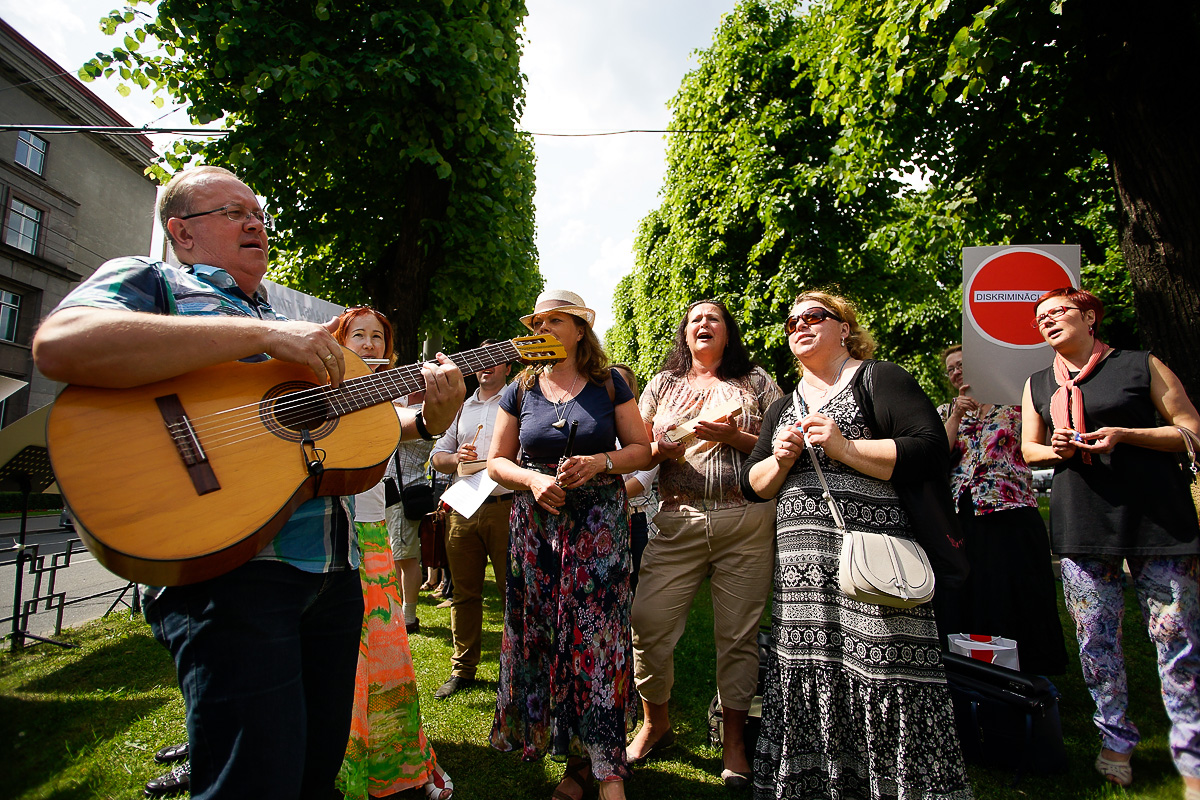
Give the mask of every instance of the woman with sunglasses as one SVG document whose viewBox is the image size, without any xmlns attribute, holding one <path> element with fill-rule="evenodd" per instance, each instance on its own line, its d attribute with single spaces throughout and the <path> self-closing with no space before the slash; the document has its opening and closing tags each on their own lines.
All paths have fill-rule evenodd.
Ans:
<svg viewBox="0 0 1200 800">
<path fill-rule="evenodd" d="M 1121 642 L 1126 562 L 1157 654 L 1163 701 L 1171 722 L 1169 742 L 1175 765 L 1183 777 L 1187 800 L 1200 800 L 1200 590 L 1200 541 L 1197 518 L 1175 455 L 1185 449 L 1184 436 L 1200 428 L 1200 418 L 1177 376 L 1150 352 L 1113 349 L 1095 334 L 1104 314 L 1103 304 L 1089 292 L 1069 287 L 1046 292 L 1036 304 L 1034 323 L 1055 352 L 1052 366 L 1029 377 L 1023 394 L 1023 454 L 1032 467 L 1054 467 L 1051 501 L 1052 547 L 1061 558 L 1064 597 L 1076 628 L 1084 677 L 1097 708 L 1094 718 L 1101 735 L 1101 750 L 1094 767 L 1108 780 L 1126 788 L 1132 781 L 1131 755 L 1141 736 L 1127 715 L 1128 691 Z"/>
<path fill-rule="evenodd" d="M 350 740 L 337 785 L 347 798 L 385 797 L 409 788 L 423 787 L 428 800 L 449 800 L 455 788 L 451 779 L 438 765 L 436 755 L 422 727 L 415 676 L 402 609 L 400 587 L 387 525 L 383 482 L 355 497 L 355 527 L 361 555 L 360 573 L 365 609 L 360 642 Z M 390 368 L 394 363 L 392 326 L 383 314 L 365 306 L 344 311 L 333 335 L 337 342 L 364 359 L 378 359 L 387 361 L 371 368 L 375 371 Z M 418 440 L 427 453 L 431 443 Z"/>
<path fill-rule="evenodd" d="M 1016 640 L 1020 669 L 1045 676 L 1065 673 L 1067 658 L 1059 615 L 1047 533 L 1032 484 L 1032 473 L 1021 453 L 1022 414 L 1019 406 L 977 402 L 964 378 L 962 344 L 954 344 L 942 352 L 948 381 L 958 393 L 951 402 L 937 407 L 946 431 L 951 463 L 950 478 L 971 571 L 961 590 L 938 591 L 933 602 L 942 636 L 961 632 L 1004 636 Z"/>
<path fill-rule="evenodd" d="M 971 794 L 958 740 L 931 604 L 904 609 L 852 600 L 838 588 L 842 536 L 825 501 L 821 481 L 805 448 L 808 439 L 848 528 L 915 539 L 912 523 L 893 481 L 919 482 L 941 493 L 950 524 L 947 438 L 935 410 L 915 380 L 895 364 L 870 360 L 875 343 L 847 299 L 823 292 L 808 292 L 797 297 L 786 323 L 789 347 L 802 368 L 797 391 L 768 408 L 757 443 L 743 467 L 741 486 L 746 498 L 778 508 L 771 647 L 768 654 L 762 723 L 754 763 L 755 799 L 804 797 L 911 798 L 970 798 Z"/>
<path fill-rule="evenodd" d="M 759 658 L 756 637 L 770 585 L 774 546 L 774 509 L 746 502 L 737 483 L 741 464 L 754 445 L 764 411 L 781 393 L 771 376 L 751 361 L 737 325 L 724 304 L 714 300 L 692 302 L 679 324 L 673 347 L 661 372 L 650 380 L 641 397 L 641 415 L 652 443 L 652 464 L 659 464 L 660 510 L 653 520 L 660 532 L 645 548 L 632 615 L 635 675 L 645 721 L 626 751 L 629 761 L 636 764 L 675 741 L 667 708 L 673 685 L 673 655 L 695 595 L 706 576 L 710 576 L 717 655 L 717 686 L 723 710 L 723 781 L 732 788 L 748 786 L 750 769 L 743 737 L 746 716 L 757 690 Z M 677 440 L 670 432 L 681 424 L 693 425 L 693 434 Z"/>
</svg>

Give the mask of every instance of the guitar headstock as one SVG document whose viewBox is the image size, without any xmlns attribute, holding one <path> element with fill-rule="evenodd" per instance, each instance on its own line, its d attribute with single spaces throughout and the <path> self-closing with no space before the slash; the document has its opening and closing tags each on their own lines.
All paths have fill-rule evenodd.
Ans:
<svg viewBox="0 0 1200 800">
<path fill-rule="evenodd" d="M 512 345 L 517 349 L 519 359 L 522 363 L 529 364 L 553 362 L 562 361 L 566 356 L 565 348 L 557 338 L 548 334 L 538 334 L 518 337 L 511 340 Z"/>
</svg>

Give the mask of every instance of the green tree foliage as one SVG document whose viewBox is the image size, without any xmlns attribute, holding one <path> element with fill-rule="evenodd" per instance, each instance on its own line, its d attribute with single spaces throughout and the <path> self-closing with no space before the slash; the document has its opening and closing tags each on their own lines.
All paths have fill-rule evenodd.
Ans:
<svg viewBox="0 0 1200 800">
<path fill-rule="evenodd" d="M 800 289 L 837 284 L 854 287 L 859 298 L 879 298 L 895 291 L 917 298 L 917 282 L 888 273 L 875 254 L 861 247 L 900 185 L 894 179 L 883 180 L 852 197 L 839 198 L 822 177 L 838 130 L 809 113 L 814 97 L 806 66 L 786 49 L 802 33 L 806 22 L 792 12 L 793 3 L 746 3 L 724 19 L 712 48 L 701 54 L 697 68 L 687 76 L 672 103 L 674 129 L 699 132 L 675 135 L 670 142 L 663 205 L 642 221 L 636 245 L 638 268 L 617 287 L 617 323 L 607 337 L 616 357 L 631 362 L 643 376 L 657 372 L 685 308 L 693 300 L 712 296 L 726 301 L 743 330 L 747 343 L 769 370 L 784 382 L 794 370 L 780 323 L 782 311 Z"/>
<path fill-rule="evenodd" d="M 1085 14 L 1082 0 L 1050 2 L 915 0 L 746 0 L 728 17 L 673 101 L 674 129 L 712 132 L 673 135 L 662 205 L 644 220 L 637 246 L 638 267 L 620 288 L 617 327 L 609 334 L 616 353 L 652 373 L 669 343 L 662 334 L 688 300 L 718 294 L 733 305 L 754 350 L 785 384 L 790 361 L 778 323 L 797 288 L 831 285 L 856 300 L 880 344 L 880 354 L 913 369 L 930 392 L 945 394 L 935 353 L 961 334 L 961 247 L 980 244 L 1077 243 L 1083 247 L 1084 284 L 1098 291 L 1110 311 L 1103 335 L 1117 346 L 1137 345 L 1133 299 L 1145 339 L 1182 371 L 1197 360 L 1154 328 L 1197 325 L 1193 267 L 1179 256 L 1195 252 L 1194 236 L 1168 202 L 1184 189 L 1162 165 L 1164 154 L 1176 155 L 1187 176 L 1200 151 L 1180 155 L 1182 130 L 1145 80 L 1118 78 L 1137 69 L 1117 46 L 1122 42 L 1144 54 L 1146 24 L 1110 2 Z M 1141 92 L 1147 144 L 1162 149 L 1140 162 L 1155 178 L 1125 190 L 1119 161 L 1130 151 L 1114 144 L 1117 110 L 1104 111 L 1101 79 L 1121 88 L 1126 99 Z M 1159 28 L 1169 19 L 1194 40 L 1197 9 L 1155 0 L 1150 17 Z M 1166 81 L 1173 91 L 1197 68 L 1176 64 Z M 1128 37 L 1114 33 L 1128 23 Z"/>
<path fill-rule="evenodd" d="M 1116 53 L 1123 47 L 1146 48 L 1145 21 L 1121 31 L 1130 16 L 1128 10 L 1067 0 L 1063 2 L 949 2 L 830 0 L 813 8 L 814 36 L 794 44 L 817 68 L 818 97 L 812 111 L 841 126 L 839 146 L 852 155 L 830 176 L 844 194 L 882 170 L 917 170 L 930 187 L 922 195 L 926 215 L 905 215 L 873 239 L 898 264 L 912 258 L 912 240 L 932 218 L 949 234 L 952 254 L 965 244 L 1076 243 L 1083 247 L 1083 284 L 1099 294 L 1109 310 L 1104 337 L 1116 346 L 1139 346 L 1139 332 L 1153 343 L 1154 320 L 1143 315 L 1140 331 L 1134 312 L 1136 292 L 1125 265 L 1145 258 L 1128 245 L 1127 222 L 1115 161 L 1124 154 L 1113 144 L 1096 75 L 1137 74 L 1144 70 Z M 1177 3 L 1154 3 L 1136 13 L 1157 28 L 1173 17 L 1187 36 L 1196 37 L 1195 12 Z M 1095 18 L 1107 16 L 1107 32 L 1098 31 Z M 1125 45 L 1102 44 L 1104 37 L 1114 37 Z M 1156 124 L 1175 128 L 1168 115 Z M 1195 319 L 1183 304 L 1175 310 Z"/>
<path fill-rule="evenodd" d="M 530 139 L 514 129 L 524 101 L 519 28 L 526 13 L 523 0 L 415 0 L 406 3 L 254 0 L 159 0 L 153 19 L 131 8 L 114 12 L 100 23 L 105 32 L 123 36 L 123 45 L 90 61 L 80 72 L 85 80 L 112 76 L 187 104 L 196 123 L 220 120 L 233 132 L 221 139 L 178 142 L 158 168 L 160 177 L 197 159 L 230 167 L 279 212 L 272 277 L 310 293 L 347 304 L 368 302 L 386 313 L 396 326 L 398 352 L 406 361 L 415 358 L 420 336 L 441 334 L 449 345 L 471 346 L 481 337 L 515 332 L 513 320 L 530 305 L 541 285 L 533 240 L 534 157 Z"/>
</svg>

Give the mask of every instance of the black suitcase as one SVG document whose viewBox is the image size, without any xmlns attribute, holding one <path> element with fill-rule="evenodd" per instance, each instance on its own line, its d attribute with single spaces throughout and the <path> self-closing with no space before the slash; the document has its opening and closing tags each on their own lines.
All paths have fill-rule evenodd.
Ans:
<svg viewBox="0 0 1200 800">
<path fill-rule="evenodd" d="M 1001 667 L 954 653 L 942 652 L 955 713 L 956 725 L 964 756 L 969 762 L 1015 770 L 1014 787 L 1026 772 L 1049 774 L 1065 771 L 1067 765 L 1058 706 L 1059 692 L 1047 678 Z"/>
</svg>

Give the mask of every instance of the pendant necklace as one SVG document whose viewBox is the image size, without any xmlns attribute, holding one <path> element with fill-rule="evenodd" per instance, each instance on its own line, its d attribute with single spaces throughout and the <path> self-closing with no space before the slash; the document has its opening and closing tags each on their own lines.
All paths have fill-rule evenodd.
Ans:
<svg viewBox="0 0 1200 800">
<path fill-rule="evenodd" d="M 571 386 L 562 397 L 562 399 L 556 400 L 551 396 L 550 398 L 557 421 L 551 424 L 554 428 L 561 429 L 566 425 L 567 419 L 566 415 L 569 411 L 571 405 L 576 398 L 572 396 L 560 412 L 560 403 L 566 401 L 566 398 L 571 395 L 575 388 L 579 379 L 579 374 L 577 373 Z M 552 387 L 552 383 L 547 376 L 547 388 Z"/>
<path fill-rule="evenodd" d="M 851 358 L 848 354 L 840 365 L 833 382 L 831 382 L 823 392 L 808 382 L 802 379 L 801 383 L 813 393 L 819 395 L 817 399 L 822 402 L 840 380 L 845 366 Z M 812 406 L 814 405 L 806 400 L 806 404 Z M 802 396 L 806 393 L 802 390 Z"/>
</svg>

